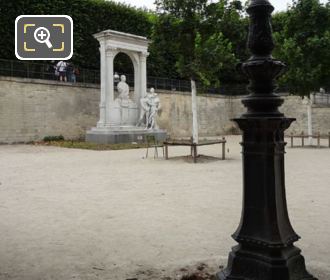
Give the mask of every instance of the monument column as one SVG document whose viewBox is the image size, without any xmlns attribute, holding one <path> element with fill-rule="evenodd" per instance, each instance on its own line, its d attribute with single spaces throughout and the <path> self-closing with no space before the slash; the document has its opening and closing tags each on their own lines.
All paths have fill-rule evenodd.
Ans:
<svg viewBox="0 0 330 280">
<path fill-rule="evenodd" d="M 100 113 L 100 118 L 98 123 L 97 124 L 97 128 L 101 128 L 105 126 L 106 118 L 106 65 L 105 60 L 106 62 L 105 56 L 106 58 L 105 51 L 105 42 L 104 38 L 99 40 L 100 44 L 100 49 L 99 47 L 101 60 L 100 64 L 101 64 L 100 70 L 101 72 L 100 74 L 101 86 L 100 105 L 99 103 Z"/>
<path fill-rule="evenodd" d="M 140 84 L 140 92 L 137 94 L 139 94 L 138 99 L 139 100 L 143 97 L 144 97 L 147 91 L 147 58 L 149 54 L 148 52 L 142 52 L 140 55 Z"/>
<path fill-rule="evenodd" d="M 139 105 L 140 101 L 140 96 L 139 98 L 140 92 L 140 79 L 141 81 L 140 72 L 140 58 L 139 54 L 135 53 L 131 53 L 131 59 L 133 63 L 134 69 L 134 92 L 133 101 L 137 104 Z"/>
<path fill-rule="evenodd" d="M 116 48 L 111 47 L 107 46 L 106 49 L 106 86 L 105 84 L 106 89 L 105 94 L 106 94 L 105 103 L 105 110 L 106 114 L 105 115 L 105 120 L 106 118 L 105 125 L 110 128 L 112 124 L 110 115 L 110 111 L 114 101 L 114 59 L 117 53 L 118 53 Z"/>
</svg>

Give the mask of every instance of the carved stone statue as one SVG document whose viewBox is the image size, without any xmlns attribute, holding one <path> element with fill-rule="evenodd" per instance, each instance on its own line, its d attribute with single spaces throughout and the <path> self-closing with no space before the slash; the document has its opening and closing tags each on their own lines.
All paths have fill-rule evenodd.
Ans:
<svg viewBox="0 0 330 280">
<path fill-rule="evenodd" d="M 133 122 L 133 123 L 136 121 L 138 108 L 134 101 L 130 98 L 130 90 L 129 86 L 126 82 L 126 77 L 127 76 L 123 75 L 120 77 L 120 81 L 117 86 L 118 96 L 116 99 L 115 98 L 113 112 L 117 112 L 118 113 L 113 113 L 114 118 L 112 119 L 116 119 L 119 124 L 122 125 L 128 125 Z"/>
<path fill-rule="evenodd" d="M 161 109 L 160 98 L 159 98 L 157 93 L 155 93 L 153 87 L 152 89 L 152 98 L 149 99 L 150 112 L 148 122 L 148 128 L 151 129 L 158 129 L 158 126 L 156 120 L 157 115 L 160 109 Z"/>
<path fill-rule="evenodd" d="M 140 118 L 138 123 L 137 126 L 141 126 L 144 122 L 146 130 L 147 129 L 157 129 L 158 127 L 156 122 L 156 118 L 157 114 L 161 107 L 160 106 L 160 100 L 158 96 L 155 92 L 154 88 L 151 88 L 149 93 L 147 93 L 145 97 L 140 99 L 141 109 Z"/>
<path fill-rule="evenodd" d="M 145 124 L 146 129 L 147 127 L 148 122 L 147 120 L 149 119 L 150 109 L 149 102 L 148 100 L 152 97 L 152 93 L 150 92 L 144 96 L 144 97 L 140 99 L 141 110 L 140 111 L 140 116 L 139 120 L 137 124 L 137 126 L 142 126 L 140 125 Z"/>
<path fill-rule="evenodd" d="M 119 94 L 118 97 L 120 99 L 123 101 L 124 100 L 129 100 L 129 86 L 126 82 L 126 76 L 124 75 L 121 76 L 121 81 L 118 83 L 117 88 Z"/>
</svg>

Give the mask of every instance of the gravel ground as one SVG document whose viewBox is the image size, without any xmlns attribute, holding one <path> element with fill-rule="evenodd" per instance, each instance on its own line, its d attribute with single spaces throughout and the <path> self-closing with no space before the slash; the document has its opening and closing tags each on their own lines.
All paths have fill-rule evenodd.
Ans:
<svg viewBox="0 0 330 280">
<path fill-rule="evenodd" d="M 73 279 L 91 280 L 98 279 L 116 280 L 131 279 L 180 279 L 182 275 L 195 269 L 201 263 L 208 264 L 207 271 L 216 271 L 219 265 L 225 265 L 229 250 L 235 243 L 230 237 L 238 225 L 241 211 L 242 178 L 240 137 L 228 137 L 229 159 L 225 161 L 204 159 L 201 163 L 193 164 L 179 157 L 166 161 L 162 159 L 144 158 L 145 150 L 107 151 L 74 150 L 51 147 L 18 145 L 0 147 L 0 279 L 62 280 Z M 296 245 L 303 250 L 309 270 L 321 279 L 330 279 L 330 224 L 329 213 L 330 149 L 312 149 L 288 148 L 286 159 L 287 194 L 290 214 L 294 228 L 304 238 Z M 221 145 L 200 148 L 201 153 L 213 156 L 220 155 Z M 188 154 L 188 147 L 170 147 L 170 157 Z"/>
</svg>

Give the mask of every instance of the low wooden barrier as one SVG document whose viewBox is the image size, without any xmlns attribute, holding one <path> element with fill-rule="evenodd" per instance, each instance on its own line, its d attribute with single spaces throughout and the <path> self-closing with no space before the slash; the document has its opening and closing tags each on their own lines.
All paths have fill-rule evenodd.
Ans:
<svg viewBox="0 0 330 280">
<path fill-rule="evenodd" d="M 301 146 L 304 147 L 305 147 L 305 140 L 307 137 L 307 139 L 311 137 L 314 139 L 317 139 L 317 147 L 320 148 L 321 148 L 321 139 L 327 139 L 324 137 L 322 137 L 320 133 L 313 135 L 304 134 L 304 132 L 303 132 L 299 135 L 294 135 L 292 132 L 290 136 L 291 142 L 291 147 L 294 147 L 294 138 L 300 138 L 301 140 Z M 328 146 L 330 149 L 330 131 L 328 134 Z"/>
</svg>

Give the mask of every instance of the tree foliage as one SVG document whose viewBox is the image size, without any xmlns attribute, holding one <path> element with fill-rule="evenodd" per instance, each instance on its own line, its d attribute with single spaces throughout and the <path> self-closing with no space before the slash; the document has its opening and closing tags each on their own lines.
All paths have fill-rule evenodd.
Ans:
<svg viewBox="0 0 330 280">
<path fill-rule="evenodd" d="M 248 30 L 248 18 L 245 17 L 243 13 L 243 9 L 241 1 L 235 1 L 219 0 L 218 2 L 208 5 L 207 10 L 206 19 L 204 23 L 204 27 L 202 33 L 206 35 L 209 39 L 205 38 L 205 40 L 211 40 L 215 39 L 220 46 L 216 48 L 226 48 L 226 52 L 223 51 L 218 53 L 218 57 L 214 57 L 223 65 L 215 73 L 217 76 L 219 81 L 223 83 L 242 83 L 244 79 L 236 70 L 236 63 L 239 61 L 243 61 L 248 58 L 248 54 L 246 46 L 246 41 Z M 213 58 L 211 62 L 214 64 Z"/>
<path fill-rule="evenodd" d="M 170 15 L 164 15 L 161 17 L 156 16 L 154 19 L 152 34 L 152 42 L 149 48 L 150 55 L 148 59 L 148 73 L 151 73 L 155 76 L 165 77 L 172 78 L 179 78 L 180 76 L 177 70 L 176 65 L 178 54 L 179 48 L 177 42 L 173 39 L 178 35 L 176 34 L 178 27 L 179 21 L 174 17 Z"/>
<path fill-rule="evenodd" d="M 108 29 L 112 29 L 144 36 L 152 40 L 148 62 L 148 75 L 171 78 L 194 78 L 202 82 L 205 86 L 216 87 L 221 84 L 236 83 L 241 83 L 244 78 L 238 74 L 235 68 L 237 61 L 244 61 L 249 57 L 246 46 L 246 41 L 248 30 L 248 19 L 241 1 L 235 0 L 219 0 L 215 1 L 201 0 L 156 0 L 157 13 L 145 10 L 138 9 L 110 1 L 100 0 L 9 0 L 0 2 L 0 58 L 15 59 L 14 48 L 14 24 L 17 16 L 31 14 L 68 14 L 74 19 L 74 51 L 73 62 L 83 67 L 90 68 L 98 68 L 100 63 L 98 42 L 93 38 L 92 34 Z M 274 37 L 277 45 L 273 55 L 288 64 L 288 70 L 280 80 L 280 85 L 288 87 L 291 93 L 305 95 L 322 87 L 330 88 L 330 4 L 322 5 L 319 0 L 294 0 L 288 11 L 274 14 L 273 21 Z M 122 56 L 115 61 L 118 72 L 132 72 L 132 64 L 126 56 Z"/>
<path fill-rule="evenodd" d="M 175 36 L 171 39 L 176 42 L 178 51 L 177 54 L 177 61 L 176 65 L 179 72 L 183 77 L 190 78 L 194 80 L 196 79 L 196 72 L 195 64 L 196 60 L 195 47 L 195 42 L 201 27 L 201 23 L 204 16 L 207 5 L 207 0 L 156 0 L 155 3 L 160 17 L 169 15 L 176 19 L 176 24 L 172 26 L 173 30 L 175 27 Z"/>
<path fill-rule="evenodd" d="M 0 1 L 0 35 L 1 39 L 0 44 L 0 58 L 15 59 L 14 48 L 15 20 L 18 15 L 56 15 L 60 14 L 72 16 L 74 24 L 74 52 L 73 61 L 78 64 L 87 67 L 99 67 L 99 48 L 97 40 L 94 39 L 92 35 L 103 30 L 110 29 L 150 37 L 152 28 L 152 23 L 147 12 L 142 10 L 137 10 L 129 6 L 108 1 L 100 0 L 27 0 L 17 0 L 13 1 Z"/>
<path fill-rule="evenodd" d="M 274 35 L 277 43 L 275 54 L 278 58 L 284 61 L 288 65 L 288 69 L 284 76 L 281 78 L 280 83 L 285 86 L 294 94 L 307 95 L 312 91 L 316 91 L 322 86 L 329 86 L 330 80 L 330 9 L 329 4 L 325 6 L 320 3 L 319 0 L 299 0 L 294 2 L 288 12 L 275 15 L 274 20 L 277 29 Z"/>
<path fill-rule="evenodd" d="M 172 24 L 170 29 L 166 29 L 171 36 L 174 49 L 172 53 L 176 60 L 176 69 L 181 77 L 188 78 L 202 82 L 206 86 L 218 87 L 225 77 L 229 77 L 231 81 L 233 77 L 224 73 L 234 73 L 235 65 L 237 61 L 236 55 L 241 50 L 239 46 L 242 44 L 242 36 L 244 28 L 240 25 L 241 21 L 239 12 L 241 8 L 240 1 L 235 1 L 229 4 L 227 0 L 222 0 L 217 3 L 210 3 L 206 0 L 182 0 L 178 1 L 174 0 L 157 0 L 156 3 L 161 25 L 166 26 L 171 19 Z M 235 26 L 241 27 L 235 30 Z M 235 49 L 239 51 L 235 53 Z"/>
</svg>

